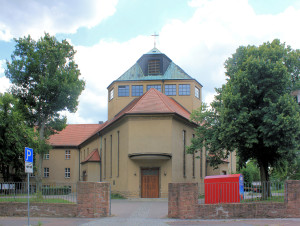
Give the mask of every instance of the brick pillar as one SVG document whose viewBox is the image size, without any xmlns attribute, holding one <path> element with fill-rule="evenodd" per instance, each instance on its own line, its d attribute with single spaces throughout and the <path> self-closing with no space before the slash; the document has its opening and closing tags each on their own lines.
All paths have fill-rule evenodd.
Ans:
<svg viewBox="0 0 300 226">
<path fill-rule="evenodd" d="M 198 183 L 169 183 L 168 192 L 168 217 L 170 218 L 174 218 L 189 219 L 196 218 L 196 216 L 198 208 Z"/>
<path fill-rule="evenodd" d="M 286 207 L 286 217 L 291 217 L 295 218 L 300 217 L 300 180 L 288 180 L 285 182 L 286 188 L 286 195 L 285 199 Z"/>
<path fill-rule="evenodd" d="M 110 215 L 110 184 L 106 182 L 78 182 L 77 185 L 77 216 L 80 217 L 94 218 L 101 217 L 106 217 Z"/>
</svg>

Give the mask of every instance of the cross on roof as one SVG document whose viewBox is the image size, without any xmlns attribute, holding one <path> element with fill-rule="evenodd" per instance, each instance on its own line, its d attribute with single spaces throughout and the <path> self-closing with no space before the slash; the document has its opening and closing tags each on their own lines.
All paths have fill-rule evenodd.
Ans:
<svg viewBox="0 0 300 226">
<path fill-rule="evenodd" d="M 158 34 L 157 35 L 155 31 L 153 35 L 150 35 L 154 37 L 154 48 L 156 48 L 156 37 L 160 36 Z"/>
</svg>

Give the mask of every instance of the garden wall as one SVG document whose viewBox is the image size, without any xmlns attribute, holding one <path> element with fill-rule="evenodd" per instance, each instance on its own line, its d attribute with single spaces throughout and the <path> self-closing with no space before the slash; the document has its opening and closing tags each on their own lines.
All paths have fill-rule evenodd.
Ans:
<svg viewBox="0 0 300 226">
<path fill-rule="evenodd" d="M 35 217 L 86 217 L 88 218 L 105 217 L 110 215 L 110 184 L 106 182 L 77 182 L 77 204 L 72 204 L 40 203 L 30 203 L 30 216 Z M 0 215 L 3 216 L 23 216 L 23 217 L 28 215 L 28 204 L 26 203 L 0 202 Z"/>
<path fill-rule="evenodd" d="M 300 181 L 293 180 L 295 181 L 286 181 L 286 194 L 284 203 L 275 203 L 277 202 L 264 203 L 260 202 L 246 203 L 218 204 L 198 204 L 198 183 L 170 183 L 169 186 L 168 211 L 168 217 L 172 218 L 191 219 L 215 219 L 238 218 L 295 218 L 300 217 Z"/>
</svg>

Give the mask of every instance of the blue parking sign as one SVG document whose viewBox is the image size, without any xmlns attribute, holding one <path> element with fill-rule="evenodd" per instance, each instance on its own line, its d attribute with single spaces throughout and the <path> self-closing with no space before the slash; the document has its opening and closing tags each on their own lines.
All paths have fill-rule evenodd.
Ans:
<svg viewBox="0 0 300 226">
<path fill-rule="evenodd" d="M 25 147 L 25 162 L 31 162 L 32 164 L 33 160 L 33 149 L 31 148 Z"/>
</svg>

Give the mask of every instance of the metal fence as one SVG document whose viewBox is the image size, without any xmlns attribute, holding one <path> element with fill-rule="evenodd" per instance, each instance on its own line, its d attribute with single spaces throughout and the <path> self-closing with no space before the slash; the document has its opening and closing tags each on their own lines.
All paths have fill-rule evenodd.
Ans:
<svg viewBox="0 0 300 226">
<path fill-rule="evenodd" d="M 229 182 L 223 183 L 203 183 L 199 184 L 199 202 L 207 204 L 222 203 L 235 203 L 258 202 L 284 202 L 285 194 L 286 196 L 285 190 L 286 191 L 285 187 L 284 182 L 268 182 L 262 183 L 258 182 L 254 183 L 249 183 Z"/>
<path fill-rule="evenodd" d="M 30 202 L 53 203 L 77 203 L 77 183 L 43 183 L 39 184 L 35 182 L 29 182 L 29 194 Z M 27 182 L 2 182 L 0 185 L 0 202 L 27 202 L 28 196 L 28 186 Z"/>
</svg>

